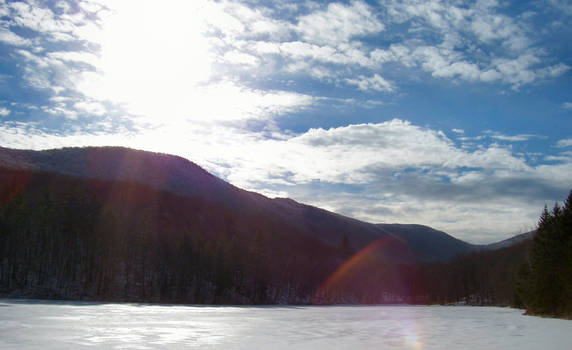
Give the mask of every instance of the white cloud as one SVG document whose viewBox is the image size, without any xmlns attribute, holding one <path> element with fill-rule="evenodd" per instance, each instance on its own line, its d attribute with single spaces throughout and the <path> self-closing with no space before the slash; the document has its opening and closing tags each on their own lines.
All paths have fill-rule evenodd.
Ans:
<svg viewBox="0 0 572 350">
<path fill-rule="evenodd" d="M 411 55 L 411 50 L 407 47 L 401 44 L 391 44 L 388 50 L 377 48 L 370 52 L 370 57 L 373 63 L 380 64 L 390 62 L 399 62 L 407 66 L 414 66 L 414 61 Z"/>
<path fill-rule="evenodd" d="M 572 3 L 566 0 L 550 0 L 549 3 L 555 7 L 557 9 L 564 12 L 564 13 L 568 15 L 572 15 Z"/>
<path fill-rule="evenodd" d="M 567 147 L 568 147 L 572 146 L 572 138 L 570 139 L 563 139 L 558 141 L 556 145 L 556 147 L 562 148 Z"/>
<path fill-rule="evenodd" d="M 34 3 L 33 6 L 23 2 L 18 2 L 9 4 L 11 11 L 10 19 L 15 25 L 28 28 L 46 35 L 45 38 L 54 41 L 71 41 L 77 38 L 74 34 L 75 25 L 79 23 L 68 20 L 73 18 L 70 17 L 65 18 L 56 16 L 49 8 L 40 6 L 41 4 Z"/>
<path fill-rule="evenodd" d="M 8 109 L 4 107 L 0 107 L 0 115 L 1 117 L 5 117 L 9 115 L 10 115 L 11 111 Z"/>
<path fill-rule="evenodd" d="M 240 64 L 250 66 L 256 66 L 259 62 L 258 58 L 252 55 L 248 54 L 238 51 L 229 51 L 224 54 L 223 58 L 227 63 L 234 64 Z"/>
<path fill-rule="evenodd" d="M 336 47 L 325 45 L 318 45 L 300 41 L 293 41 L 289 42 L 271 44 L 267 43 L 260 45 L 252 45 L 253 49 L 259 50 L 258 54 L 271 53 L 278 53 L 284 57 L 293 59 L 296 62 L 304 63 L 309 59 L 323 63 L 332 63 L 342 65 L 353 65 L 370 66 L 371 62 L 363 52 L 349 44 L 344 44 Z"/>
<path fill-rule="evenodd" d="M 44 90 L 51 90 L 57 94 L 63 90 L 72 86 L 71 80 L 78 74 L 73 68 L 66 65 L 61 61 L 51 57 L 38 55 L 28 50 L 23 49 L 19 49 L 13 52 L 22 57 L 23 67 L 22 79 L 26 85 L 35 89 Z"/>
<path fill-rule="evenodd" d="M 474 18 L 471 22 L 470 27 L 474 34 L 482 41 L 488 43 L 499 39 L 505 47 L 517 52 L 527 48 L 529 45 L 530 41 L 524 34 L 524 30 L 519 27 L 512 19 L 506 16 L 492 13 L 492 8 L 485 8 L 487 9 L 477 10 Z"/>
<path fill-rule="evenodd" d="M 466 80 L 472 81 L 476 81 L 480 80 L 481 74 L 480 68 L 476 64 L 463 61 L 458 53 L 447 49 L 440 49 L 436 47 L 428 46 L 424 46 L 414 49 L 412 57 L 418 62 L 419 62 L 424 70 L 430 72 L 434 77 L 445 78 L 459 77 Z"/>
<path fill-rule="evenodd" d="M 99 58 L 94 54 L 89 52 L 81 51 L 58 51 L 54 52 L 47 53 L 47 57 L 60 61 L 73 62 L 86 63 L 91 65 L 95 67 L 100 63 Z"/>
<path fill-rule="evenodd" d="M 457 129 L 455 128 L 451 130 L 453 132 L 457 134 L 463 134 L 466 132 L 462 129 Z"/>
<path fill-rule="evenodd" d="M 509 17 L 501 13 L 502 5 L 495 1 L 479 1 L 463 6 L 445 1 L 435 0 L 427 2 L 382 0 L 392 20 L 399 23 L 411 22 L 410 38 L 402 42 L 414 52 L 408 56 L 404 64 L 408 67 L 418 63 L 435 77 L 444 78 L 458 78 L 469 81 L 491 82 L 498 81 L 510 84 L 515 88 L 542 79 L 559 76 L 571 68 L 563 63 L 550 64 L 554 59 L 547 59 L 546 52 L 539 48 L 533 46 L 534 42 L 529 36 L 530 29 L 522 17 Z M 403 58 L 390 52 L 381 50 L 372 52 L 378 60 L 403 62 Z M 443 40 L 435 44 L 426 41 L 423 35 L 428 33 Z"/>
<path fill-rule="evenodd" d="M 572 151 L 564 151 L 566 152 L 561 152 L 560 155 L 552 155 L 546 156 L 545 155 L 544 160 L 548 161 L 565 162 L 571 162 L 572 160 Z M 568 140 L 568 144 L 572 147 L 572 140 Z M 567 146 L 563 146 L 561 147 L 565 147 Z"/>
<path fill-rule="evenodd" d="M 530 68 L 534 65 L 538 64 L 541 60 L 539 58 L 531 54 L 524 54 L 515 59 L 499 59 L 493 60 L 493 63 L 496 68 L 503 76 L 507 80 L 511 83 L 518 85 L 530 83 L 536 79 L 536 73 Z"/>
<path fill-rule="evenodd" d="M 68 13 L 70 11 L 71 7 L 66 1 L 59 1 L 55 3 L 55 8 L 60 10 L 64 13 Z M 80 5 L 81 7 L 81 4 Z"/>
<path fill-rule="evenodd" d="M 346 173 L 341 177 L 348 177 L 355 173 L 367 174 L 369 169 L 380 166 L 384 168 L 431 167 L 435 166 L 451 169 L 459 167 L 474 167 L 499 168 L 517 170 L 527 169 L 527 165 L 522 160 L 512 157 L 509 150 L 493 145 L 486 149 L 476 151 L 471 153 L 460 150 L 442 132 L 418 127 L 407 122 L 396 119 L 385 123 L 352 125 L 328 130 L 320 129 L 312 129 L 291 141 L 310 146 L 317 151 L 323 151 L 329 153 L 328 158 L 345 165 L 337 169 Z M 354 154 L 360 154 L 359 159 L 354 159 Z M 336 173 L 334 168 L 331 173 Z"/>
<path fill-rule="evenodd" d="M 529 134 L 509 135 L 505 135 L 501 133 L 497 132 L 489 131 L 484 132 L 489 135 L 492 138 L 498 140 L 504 141 L 517 142 L 528 141 L 534 138 L 546 138 L 544 137 L 539 135 Z"/>
<path fill-rule="evenodd" d="M 571 67 L 567 65 L 562 63 L 558 63 L 558 64 L 539 69 L 538 74 L 540 78 L 551 78 L 560 76 L 568 71 Z"/>
<path fill-rule="evenodd" d="M 383 91 L 390 92 L 394 91 L 394 84 L 386 80 L 378 74 L 375 74 L 371 77 L 365 77 L 360 75 L 357 79 L 346 79 L 346 82 L 351 85 L 356 85 L 360 90 L 364 91 L 368 91 L 372 90 L 377 91 Z"/>
<path fill-rule="evenodd" d="M 459 76 L 464 79 L 470 81 L 476 81 L 480 79 L 481 73 L 479 67 L 475 64 L 462 61 L 454 62 L 449 65 L 445 67 L 440 67 L 439 69 L 433 70 L 432 74 L 436 77 L 443 77 L 447 78 L 450 77 Z"/>
<path fill-rule="evenodd" d="M 562 104 L 562 108 L 567 109 L 572 109 L 572 102 L 565 102 Z"/>
<path fill-rule="evenodd" d="M 28 39 L 23 38 L 20 36 L 5 28 L 1 27 L 0 28 L 0 42 L 2 42 L 10 45 L 19 46 L 29 46 L 32 42 Z"/>
<path fill-rule="evenodd" d="M 530 53 L 526 53 L 514 58 L 496 58 L 487 63 L 486 61 L 479 64 L 467 61 L 462 53 L 446 48 L 441 48 L 433 46 L 419 46 L 412 50 L 412 53 L 408 56 L 406 65 L 419 64 L 426 71 L 431 73 L 433 77 L 442 78 L 459 78 L 468 81 L 486 82 L 501 81 L 512 84 L 514 88 L 531 83 L 539 79 L 544 79 L 550 77 L 555 77 L 563 74 L 571 68 L 564 64 L 559 64 L 552 66 L 544 67 L 540 67 L 541 59 L 534 54 Z"/>
<path fill-rule="evenodd" d="M 433 27 L 445 37 L 459 33 L 466 33 L 474 35 L 481 42 L 488 43 L 499 40 L 508 48 L 518 50 L 526 48 L 530 41 L 525 34 L 526 30 L 517 22 L 513 18 L 500 14 L 495 11 L 500 5 L 495 1 L 478 1 L 466 6 L 458 6 L 454 3 L 439 0 L 425 1 L 398 1 L 391 0 L 383 2 L 392 18 L 398 22 L 404 22 L 415 19 L 424 21 L 429 27 Z"/>
<path fill-rule="evenodd" d="M 355 1 L 348 5 L 332 3 L 325 7 L 317 5 L 306 15 L 298 18 L 296 24 L 270 17 L 274 14 L 268 11 L 254 10 L 244 5 L 223 2 L 218 9 L 231 18 L 232 29 L 228 29 L 223 21 L 209 21 L 216 36 L 214 42 L 217 50 L 223 58 L 229 51 L 236 55 L 240 52 L 257 58 L 264 66 L 258 66 L 250 71 L 257 76 L 267 74 L 271 75 L 283 72 L 290 74 L 304 74 L 330 83 L 344 81 L 343 76 L 348 76 L 352 73 L 346 67 L 359 66 L 373 68 L 376 64 L 369 56 L 369 50 L 361 45 L 356 39 L 381 31 L 384 27 L 373 13 L 373 8 L 363 2 Z M 346 66 L 345 70 L 332 68 L 330 64 Z M 263 23 L 264 25 L 256 25 L 252 23 Z M 265 28 L 275 28 L 271 30 L 262 30 Z"/>
<path fill-rule="evenodd" d="M 383 31 L 385 27 L 383 23 L 376 17 L 372 8 L 365 3 L 360 1 L 353 1 L 350 5 L 346 5 L 339 3 L 330 3 L 325 10 L 316 11 L 299 18 L 297 29 L 305 40 L 312 43 L 327 44 L 335 46 L 341 43 L 347 43 L 351 38 L 377 33 Z"/>
<path fill-rule="evenodd" d="M 100 103 L 91 101 L 80 101 L 82 102 L 77 102 L 73 105 L 76 109 L 81 111 L 92 115 L 101 116 L 105 114 L 106 110 L 105 106 Z"/>
<path fill-rule="evenodd" d="M 54 106 L 42 106 L 40 109 L 44 112 L 48 114 L 56 116 L 60 116 L 71 120 L 77 119 L 78 115 L 78 112 L 74 110 L 70 109 L 64 104 L 58 104 Z"/>
</svg>

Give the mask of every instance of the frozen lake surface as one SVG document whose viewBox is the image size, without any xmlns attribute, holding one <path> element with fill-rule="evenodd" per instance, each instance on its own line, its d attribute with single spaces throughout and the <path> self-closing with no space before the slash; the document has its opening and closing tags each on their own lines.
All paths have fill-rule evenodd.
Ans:
<svg viewBox="0 0 572 350">
<path fill-rule="evenodd" d="M 0 299 L 0 349 L 74 349 L 91 348 L 120 349 L 180 349 L 184 348 L 249 349 L 517 349 L 572 349 L 572 321 L 524 316 L 520 310 L 489 307 L 393 306 L 263 307 L 197 306 L 65 302 Z"/>
</svg>

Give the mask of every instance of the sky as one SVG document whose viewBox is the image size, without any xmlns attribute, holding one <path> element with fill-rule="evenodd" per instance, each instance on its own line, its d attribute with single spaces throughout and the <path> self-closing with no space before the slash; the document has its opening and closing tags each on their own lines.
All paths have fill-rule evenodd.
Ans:
<svg viewBox="0 0 572 350">
<path fill-rule="evenodd" d="M 473 243 L 488 243 L 533 229 L 545 204 L 550 207 L 567 196 L 572 187 L 572 31 L 572 2 L 564 0 L 502 1 L 489 0 L 467 1 L 321 1 L 128 1 L 0 1 L 0 146 L 36 150 L 74 146 L 115 145 L 183 156 L 238 187 L 273 197 L 286 197 L 372 223 L 414 223 L 427 225 Z"/>
</svg>

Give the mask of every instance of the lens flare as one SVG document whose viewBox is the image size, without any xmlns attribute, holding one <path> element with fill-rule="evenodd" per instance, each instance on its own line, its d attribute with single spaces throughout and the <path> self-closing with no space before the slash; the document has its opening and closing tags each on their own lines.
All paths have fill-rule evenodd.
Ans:
<svg viewBox="0 0 572 350">
<path fill-rule="evenodd" d="M 385 236 L 371 243 L 354 255 L 334 272 L 319 288 L 316 294 L 316 299 L 318 299 L 342 284 L 347 281 L 350 276 L 362 266 L 368 263 L 369 260 L 384 247 L 390 243 L 391 239 L 389 236 Z"/>
</svg>

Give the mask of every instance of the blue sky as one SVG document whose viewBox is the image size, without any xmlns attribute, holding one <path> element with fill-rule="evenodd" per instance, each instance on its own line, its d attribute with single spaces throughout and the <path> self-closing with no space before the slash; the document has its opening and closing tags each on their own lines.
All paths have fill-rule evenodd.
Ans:
<svg viewBox="0 0 572 350">
<path fill-rule="evenodd" d="M 365 1 L 301 2 L 264 1 L 0 1 L 0 146 L 35 149 L 93 145 L 117 145 L 182 155 L 237 186 L 273 197 L 287 197 L 370 222 L 426 224 L 473 243 L 490 242 L 533 228 L 543 206 L 565 198 L 572 186 L 572 54 L 570 46 L 572 5 L 569 1 Z"/>
</svg>

